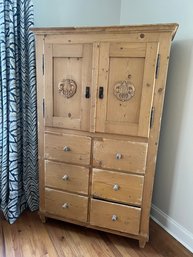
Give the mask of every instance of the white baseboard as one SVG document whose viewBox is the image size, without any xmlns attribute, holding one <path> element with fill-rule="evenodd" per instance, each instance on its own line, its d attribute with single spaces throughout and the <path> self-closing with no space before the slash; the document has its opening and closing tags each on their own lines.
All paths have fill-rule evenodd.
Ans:
<svg viewBox="0 0 193 257">
<path fill-rule="evenodd" d="M 151 213 L 151 218 L 157 223 L 165 230 L 170 234 L 178 241 L 183 245 L 190 251 L 193 253 L 193 234 L 178 223 L 162 211 L 159 208 L 152 204 Z"/>
</svg>

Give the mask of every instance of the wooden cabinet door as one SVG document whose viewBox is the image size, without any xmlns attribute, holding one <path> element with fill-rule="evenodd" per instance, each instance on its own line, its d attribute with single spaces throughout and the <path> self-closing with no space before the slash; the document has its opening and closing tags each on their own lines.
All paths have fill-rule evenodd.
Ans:
<svg viewBox="0 0 193 257">
<path fill-rule="evenodd" d="M 150 120 L 155 80 L 156 66 L 158 54 L 158 43 L 154 42 L 146 43 L 124 43 L 105 42 L 100 44 L 99 68 L 98 87 L 97 109 L 96 118 L 96 131 L 100 132 L 129 135 L 148 137 L 150 126 Z"/>
<path fill-rule="evenodd" d="M 92 44 L 83 43 L 73 44 L 62 44 L 59 42 L 51 44 L 49 39 L 49 43 L 45 43 L 44 49 L 45 77 L 45 125 L 48 126 L 89 131 L 90 121 L 90 99 L 92 79 L 92 54 L 93 48 Z"/>
</svg>

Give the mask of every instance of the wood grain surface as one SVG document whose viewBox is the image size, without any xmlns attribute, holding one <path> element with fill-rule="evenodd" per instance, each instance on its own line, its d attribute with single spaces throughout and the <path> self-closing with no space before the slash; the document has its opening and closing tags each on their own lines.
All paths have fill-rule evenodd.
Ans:
<svg viewBox="0 0 193 257">
<path fill-rule="evenodd" d="M 0 223 L 0 256 L 3 257 L 38 257 L 42 256 L 51 257 L 102 257 L 192 257 L 192 254 L 185 249 L 182 245 L 171 237 L 168 233 L 163 230 L 153 221 L 150 224 L 150 242 L 146 244 L 145 249 L 140 249 L 136 240 L 131 239 L 94 230 L 81 227 L 52 219 L 48 219 L 46 224 L 42 224 L 36 212 L 34 213 L 25 211 L 17 221 L 12 225 L 3 219 Z"/>
</svg>

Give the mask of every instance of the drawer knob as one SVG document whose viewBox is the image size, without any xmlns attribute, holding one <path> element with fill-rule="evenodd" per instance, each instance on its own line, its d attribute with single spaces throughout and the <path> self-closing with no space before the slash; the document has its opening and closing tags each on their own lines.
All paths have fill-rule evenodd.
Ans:
<svg viewBox="0 0 193 257">
<path fill-rule="evenodd" d="M 64 175 L 62 179 L 65 181 L 69 180 L 69 176 L 68 175 Z"/>
<path fill-rule="evenodd" d="M 113 191 L 118 191 L 120 187 L 118 184 L 114 184 L 113 189 L 115 190 Z"/>
<path fill-rule="evenodd" d="M 71 151 L 70 147 L 66 146 L 64 146 L 63 150 L 65 151 L 63 152 L 67 152 Z"/>
<path fill-rule="evenodd" d="M 116 215 L 112 215 L 112 221 L 117 221 L 118 217 Z"/>
<path fill-rule="evenodd" d="M 116 155 L 115 156 L 117 160 L 120 160 L 122 158 L 122 154 L 120 153 L 116 153 Z"/>
<path fill-rule="evenodd" d="M 62 208 L 67 209 L 69 207 L 68 203 L 64 203 L 62 207 Z"/>
</svg>

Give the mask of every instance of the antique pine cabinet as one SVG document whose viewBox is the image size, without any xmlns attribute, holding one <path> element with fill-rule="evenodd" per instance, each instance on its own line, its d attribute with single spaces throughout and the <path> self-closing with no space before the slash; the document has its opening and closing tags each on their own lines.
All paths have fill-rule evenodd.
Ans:
<svg viewBox="0 0 193 257">
<path fill-rule="evenodd" d="M 148 241 L 149 227 L 149 218 L 161 119 L 171 42 L 177 30 L 178 24 L 162 24 L 156 25 L 68 28 L 33 28 L 36 38 L 37 81 L 38 103 L 39 160 L 40 194 L 40 216 L 45 222 L 45 216 L 137 239 L 141 248 Z"/>
</svg>

